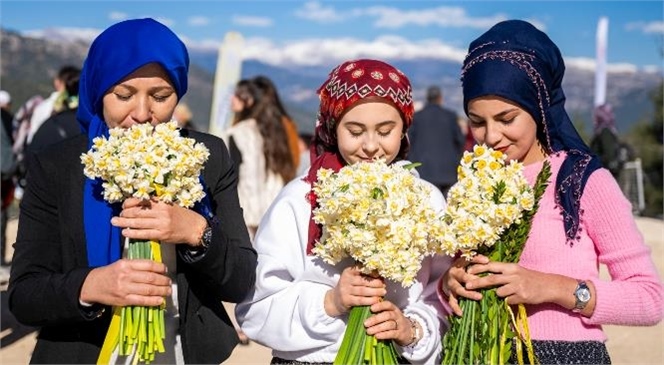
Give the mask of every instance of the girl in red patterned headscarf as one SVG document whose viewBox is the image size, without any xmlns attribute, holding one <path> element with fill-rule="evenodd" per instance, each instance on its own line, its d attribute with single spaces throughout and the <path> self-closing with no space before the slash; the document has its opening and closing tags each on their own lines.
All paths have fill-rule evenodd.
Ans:
<svg viewBox="0 0 664 365">
<path fill-rule="evenodd" d="M 273 349 L 273 363 L 332 362 L 341 344 L 351 306 L 370 305 L 374 315 L 365 321 L 366 331 L 380 339 L 393 340 L 406 360 L 412 363 L 435 363 L 441 350 L 442 308 L 435 291 L 436 274 L 445 270 L 450 263 L 447 257 L 426 258 L 413 286 L 404 289 L 400 284 L 364 275 L 348 260 L 330 266 L 310 252 L 320 237 L 320 228 L 310 219 L 317 200 L 311 189 L 321 168 L 338 171 L 345 165 L 379 157 L 393 163 L 403 160 L 408 150 L 407 128 L 412 124 L 413 108 L 410 82 L 402 72 L 382 61 L 362 59 L 345 62 L 333 69 L 328 78 L 319 89 L 320 106 L 311 153 L 312 164 L 305 178 L 292 181 L 282 191 L 263 218 L 253 244 L 259 255 L 255 292 L 237 306 L 236 315 L 241 327 L 250 338 Z M 432 188 L 431 203 L 436 210 L 444 209 L 444 199 L 437 189 Z"/>
</svg>

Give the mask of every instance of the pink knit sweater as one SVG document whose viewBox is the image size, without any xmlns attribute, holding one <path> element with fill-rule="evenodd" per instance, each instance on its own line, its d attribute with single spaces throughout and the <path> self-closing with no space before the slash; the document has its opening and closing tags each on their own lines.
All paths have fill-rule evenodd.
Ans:
<svg viewBox="0 0 664 365">
<path fill-rule="evenodd" d="M 540 207 L 534 218 L 530 234 L 520 260 L 520 265 L 525 268 L 592 281 L 596 289 L 596 306 L 593 314 L 589 319 L 553 303 L 527 306 L 532 340 L 563 340 L 568 341 L 591 340 L 606 341 L 601 324 L 644 326 L 656 324 L 663 316 L 662 285 L 651 257 L 650 247 L 646 246 L 632 216 L 630 203 L 624 196 L 612 175 L 605 169 L 596 170 L 588 179 L 581 201 L 581 239 L 571 246 L 566 243 L 562 217 L 554 199 L 555 179 L 566 154 L 560 153 L 549 157 L 552 173 L 551 181 L 540 203 Z M 532 185 L 544 162 L 538 162 L 525 167 L 525 175 Z M 599 264 L 605 264 L 612 279 L 608 281 L 599 279 Z"/>
</svg>

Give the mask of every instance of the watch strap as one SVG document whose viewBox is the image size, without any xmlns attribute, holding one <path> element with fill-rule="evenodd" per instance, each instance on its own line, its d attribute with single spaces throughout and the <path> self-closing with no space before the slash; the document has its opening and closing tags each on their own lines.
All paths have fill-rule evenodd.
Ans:
<svg viewBox="0 0 664 365">
<path fill-rule="evenodd" d="M 575 313 L 582 311 L 586 306 L 590 300 L 590 290 L 586 282 L 582 280 L 578 280 L 577 286 L 574 292 L 575 302 L 575 307 L 571 310 Z"/>
</svg>

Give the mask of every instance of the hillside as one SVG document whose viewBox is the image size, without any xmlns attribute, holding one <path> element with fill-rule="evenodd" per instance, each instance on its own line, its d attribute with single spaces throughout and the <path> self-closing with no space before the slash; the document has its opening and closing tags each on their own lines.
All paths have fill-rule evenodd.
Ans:
<svg viewBox="0 0 664 365">
<path fill-rule="evenodd" d="M 13 97 L 15 110 L 33 94 L 49 95 L 51 88 L 51 79 L 60 66 L 67 63 L 82 65 L 89 44 L 79 40 L 75 41 L 38 39 L 24 37 L 15 32 L 0 29 L 0 87 L 9 91 Z M 289 111 L 302 130 L 312 131 L 318 100 L 315 90 L 324 80 L 333 65 L 286 67 L 271 66 L 254 60 L 248 60 L 243 64 L 242 77 L 265 75 L 273 79 Z M 627 132 L 631 125 L 652 115 L 651 91 L 658 86 L 662 79 L 660 74 L 638 72 L 634 73 L 611 73 L 608 78 L 607 100 L 615 107 L 618 129 L 622 132 Z M 462 98 L 459 77 L 461 64 L 434 59 L 418 59 L 392 62 L 408 75 L 413 85 L 415 100 L 422 101 L 427 85 L 437 84 L 443 87 L 447 105 L 462 113 Z M 184 99 L 190 106 L 194 114 L 194 121 L 200 125 L 208 125 L 216 60 L 216 54 L 208 51 L 191 50 L 190 84 L 188 92 Z M 589 132 L 592 125 L 591 117 L 594 76 L 592 72 L 568 67 L 563 83 L 567 97 L 567 109 L 571 116 Z"/>
</svg>

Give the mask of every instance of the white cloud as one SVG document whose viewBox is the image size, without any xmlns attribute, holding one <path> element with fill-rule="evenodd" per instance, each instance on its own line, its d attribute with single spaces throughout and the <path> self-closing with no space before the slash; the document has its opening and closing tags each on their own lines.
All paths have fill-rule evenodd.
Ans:
<svg viewBox="0 0 664 365">
<path fill-rule="evenodd" d="M 359 17 L 374 18 L 373 25 L 378 28 L 398 29 L 407 26 L 430 26 L 464 28 L 487 29 L 500 21 L 508 19 L 508 15 L 500 13 L 485 17 L 470 17 L 463 7 L 445 6 L 414 10 L 405 10 L 388 6 L 372 6 L 364 8 L 356 8 L 344 11 L 338 10 L 331 6 L 324 6 L 321 2 L 313 1 L 304 4 L 302 8 L 296 10 L 295 15 L 301 18 L 320 23 L 340 22 Z M 543 22 L 536 20 L 528 20 L 541 30 L 546 28 Z"/>
<path fill-rule="evenodd" d="M 505 14 L 498 14 L 488 17 L 481 17 L 475 18 L 468 16 L 465 9 L 461 7 L 448 7 L 444 6 L 433 8 L 414 10 L 403 10 L 393 7 L 375 6 L 364 9 L 364 14 L 376 18 L 374 25 L 380 28 L 400 28 L 409 25 L 427 26 L 434 25 L 441 27 L 462 27 L 486 29 L 500 21 L 508 19 Z"/>
<path fill-rule="evenodd" d="M 128 19 L 128 15 L 127 14 L 123 12 L 114 11 L 109 14 L 109 19 L 115 21 L 119 21 L 123 20 Z"/>
<path fill-rule="evenodd" d="M 249 16 L 234 15 L 232 18 L 232 23 L 238 25 L 258 27 L 268 27 L 273 25 L 273 20 L 267 17 Z"/>
<path fill-rule="evenodd" d="M 645 72 L 652 73 L 656 73 L 661 74 L 662 72 L 663 71 L 661 66 L 653 65 L 647 65 L 641 68 Z"/>
<path fill-rule="evenodd" d="M 316 1 L 312 1 L 304 4 L 303 8 L 298 9 L 295 11 L 295 15 L 301 18 L 321 23 L 326 23 L 339 22 L 343 20 L 345 16 L 338 12 L 332 6 L 324 7 L 320 2 Z"/>
<path fill-rule="evenodd" d="M 372 40 L 366 41 L 353 38 L 337 38 L 319 39 L 315 38 L 286 42 L 279 44 L 265 38 L 251 38 L 246 40 L 243 55 L 244 59 L 255 59 L 268 64 L 281 66 L 316 65 L 329 65 L 345 59 L 368 57 L 391 59 L 408 59 L 427 58 L 442 59 L 461 62 L 465 56 L 465 49 L 459 49 L 434 39 L 415 41 L 396 36 L 384 36 Z"/>
<path fill-rule="evenodd" d="M 664 21 L 658 21 L 654 22 L 651 22 L 646 24 L 643 29 L 644 33 L 648 34 L 655 33 L 660 34 L 664 34 Z"/>
<path fill-rule="evenodd" d="M 306 66 L 331 65 L 343 60 L 366 57 L 380 58 L 392 60 L 405 60 L 429 58 L 462 63 L 467 53 L 466 49 L 459 48 L 436 39 L 411 40 L 398 36 L 384 36 L 368 41 L 351 38 L 329 38 L 323 39 L 315 38 L 277 43 L 267 38 L 246 38 L 243 50 L 243 59 L 251 59 L 275 66 L 287 67 Z M 596 65 L 595 58 L 575 57 L 568 57 L 564 59 L 567 67 L 594 72 Z M 641 69 L 632 63 L 611 63 L 606 66 L 609 73 L 633 73 Z M 203 42 L 194 42 L 184 40 L 191 49 L 216 50 L 221 42 L 217 40 L 207 40 Z M 661 72 L 662 68 L 655 66 L 650 66 L 643 69 L 652 72 Z"/>
<path fill-rule="evenodd" d="M 642 32 L 646 34 L 664 34 L 664 21 L 654 21 L 650 22 L 635 22 L 629 23 L 625 25 L 625 29 L 630 31 L 633 30 L 637 30 Z"/>
<path fill-rule="evenodd" d="M 564 60 L 567 67 L 571 67 L 587 71 L 595 71 L 596 67 L 596 60 L 592 58 L 578 57 L 569 57 Z M 627 63 L 611 63 L 607 65 L 607 71 L 613 73 L 634 73 L 640 69 L 635 65 Z"/>
<path fill-rule="evenodd" d="M 23 35 L 34 38 L 41 38 L 53 40 L 70 41 L 80 40 L 88 42 L 92 42 L 101 32 L 101 29 L 91 28 L 58 27 L 60 28 L 50 28 L 35 30 L 30 30 L 22 32 Z"/>
<path fill-rule="evenodd" d="M 209 18 L 205 16 L 193 16 L 188 18 L 187 23 L 192 26 L 205 26 L 209 24 L 210 22 Z"/>
<path fill-rule="evenodd" d="M 354 38 L 319 38 L 301 39 L 294 41 L 275 42 L 266 38 L 246 38 L 242 59 L 254 59 L 270 65 L 286 67 L 332 65 L 344 60 L 363 57 L 371 57 L 395 60 L 403 60 L 427 58 L 457 62 L 461 63 L 465 57 L 467 50 L 435 39 L 410 40 L 399 36 L 383 36 L 370 40 L 362 40 Z M 66 28 L 52 28 L 26 31 L 22 32 L 25 36 L 60 40 L 82 40 L 90 42 L 100 33 L 102 29 L 70 27 Z M 190 50 L 214 52 L 218 50 L 222 39 L 205 39 L 201 41 L 195 41 L 183 35 L 179 35 Z M 651 65 L 640 68 L 631 63 L 612 63 L 607 66 L 608 72 L 631 73 L 641 70 L 649 72 L 662 72 L 662 66 Z M 568 67 L 589 71 L 595 71 L 596 63 L 595 58 L 579 57 L 566 57 L 565 62 Z"/>
<path fill-rule="evenodd" d="M 287 87 L 286 92 L 288 99 L 296 102 L 300 102 L 317 98 L 316 90 L 311 89 L 307 89 L 300 86 L 294 87 Z"/>
</svg>

